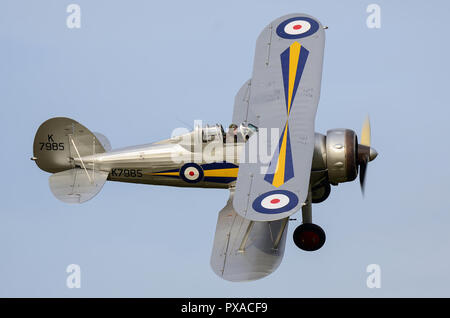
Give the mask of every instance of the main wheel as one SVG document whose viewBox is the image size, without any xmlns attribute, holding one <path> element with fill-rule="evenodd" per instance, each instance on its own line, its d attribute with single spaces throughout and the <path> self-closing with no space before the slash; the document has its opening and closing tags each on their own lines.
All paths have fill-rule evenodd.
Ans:
<svg viewBox="0 0 450 318">
<path fill-rule="evenodd" d="M 326 238 L 325 233 L 321 227 L 315 224 L 311 223 L 305 223 L 298 226 L 295 230 L 293 235 L 293 239 L 296 246 L 303 250 L 308 251 L 315 251 L 319 249 L 324 245 Z"/>
</svg>

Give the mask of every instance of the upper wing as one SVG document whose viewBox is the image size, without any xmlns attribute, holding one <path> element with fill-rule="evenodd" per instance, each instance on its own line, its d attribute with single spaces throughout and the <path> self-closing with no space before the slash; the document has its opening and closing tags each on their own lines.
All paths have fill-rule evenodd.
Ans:
<svg viewBox="0 0 450 318">
<path fill-rule="evenodd" d="M 249 109 L 250 94 L 251 88 L 251 79 L 247 80 L 236 94 L 235 99 L 232 122 L 238 125 L 241 123 L 250 123 L 254 125 L 258 126 L 258 120 L 254 113 Z"/>
<path fill-rule="evenodd" d="M 249 92 L 248 113 L 253 113 L 258 120 L 259 133 L 251 136 L 240 156 L 241 160 L 233 206 L 237 213 L 248 219 L 259 221 L 275 220 L 285 218 L 298 211 L 307 198 L 314 145 L 314 121 L 319 100 L 325 35 L 321 23 L 312 17 L 304 14 L 290 14 L 274 21 L 265 28 L 257 40 L 253 72 Z M 276 143 L 271 145 L 263 137 L 262 131 L 270 132 L 274 129 L 279 132 Z M 265 142 L 274 153 L 265 161 L 262 155 L 266 151 L 259 146 Z M 257 157 L 256 162 L 247 162 L 246 159 Z"/>
<path fill-rule="evenodd" d="M 215 273 L 226 280 L 233 281 L 249 281 L 259 279 L 264 277 L 275 271 L 281 262 L 284 253 L 288 223 L 288 218 L 281 220 L 270 222 L 259 222 L 247 220 L 236 213 L 232 206 L 233 190 L 226 205 L 219 213 L 211 259 L 211 266 Z"/>
</svg>

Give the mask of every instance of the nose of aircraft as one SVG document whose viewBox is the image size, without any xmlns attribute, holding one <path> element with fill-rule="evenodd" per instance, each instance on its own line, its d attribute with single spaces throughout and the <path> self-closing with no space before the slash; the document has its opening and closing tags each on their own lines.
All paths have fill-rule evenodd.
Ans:
<svg viewBox="0 0 450 318">
<path fill-rule="evenodd" d="M 371 147 L 370 150 L 369 157 L 369 161 L 371 161 L 375 159 L 377 157 L 378 153 L 375 149 Z"/>
</svg>

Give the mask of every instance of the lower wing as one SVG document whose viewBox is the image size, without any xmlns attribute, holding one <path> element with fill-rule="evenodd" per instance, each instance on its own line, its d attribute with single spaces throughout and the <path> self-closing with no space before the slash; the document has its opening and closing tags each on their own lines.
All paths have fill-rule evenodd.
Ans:
<svg viewBox="0 0 450 318">
<path fill-rule="evenodd" d="M 288 218 L 275 221 L 266 222 L 252 221 L 244 218 L 235 212 L 232 205 L 234 190 L 232 190 L 230 197 L 226 205 L 219 213 L 211 259 L 211 267 L 217 275 L 228 281 L 250 281 L 259 279 L 264 277 L 275 271 L 281 262 L 284 253 L 288 223 Z"/>
</svg>

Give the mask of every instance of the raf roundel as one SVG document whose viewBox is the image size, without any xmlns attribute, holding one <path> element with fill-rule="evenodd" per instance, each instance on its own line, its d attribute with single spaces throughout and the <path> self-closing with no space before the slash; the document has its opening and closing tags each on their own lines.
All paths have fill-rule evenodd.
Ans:
<svg viewBox="0 0 450 318">
<path fill-rule="evenodd" d="M 313 19 L 305 17 L 295 17 L 286 20 L 279 24 L 275 32 L 282 38 L 289 39 L 296 39 L 306 37 L 311 35 L 315 33 L 319 28 L 318 22 Z"/>
<path fill-rule="evenodd" d="M 203 178 L 204 175 L 203 170 L 199 165 L 192 163 L 188 163 L 183 166 L 180 170 L 180 177 L 186 182 L 191 183 L 195 183 L 200 182 Z"/>
<path fill-rule="evenodd" d="M 254 200 L 252 206 L 254 210 L 261 213 L 270 214 L 276 214 L 286 212 L 291 210 L 297 206 L 299 201 L 297 195 L 292 192 L 285 190 L 274 190 L 260 195 Z"/>
<path fill-rule="evenodd" d="M 284 31 L 286 34 L 293 35 L 297 35 L 305 33 L 310 30 L 311 26 L 309 22 L 301 20 L 296 20 L 289 23 L 284 27 Z"/>
</svg>

